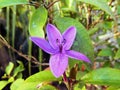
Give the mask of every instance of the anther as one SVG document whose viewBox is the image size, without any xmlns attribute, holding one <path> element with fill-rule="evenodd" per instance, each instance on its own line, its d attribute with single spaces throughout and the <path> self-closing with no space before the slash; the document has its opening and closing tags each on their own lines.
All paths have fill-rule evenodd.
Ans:
<svg viewBox="0 0 120 90">
<path fill-rule="evenodd" d="M 63 39 L 62 43 L 65 44 L 66 43 L 66 39 Z"/>
<path fill-rule="evenodd" d="M 56 39 L 56 43 L 59 43 L 59 41 L 60 40 Z"/>
</svg>

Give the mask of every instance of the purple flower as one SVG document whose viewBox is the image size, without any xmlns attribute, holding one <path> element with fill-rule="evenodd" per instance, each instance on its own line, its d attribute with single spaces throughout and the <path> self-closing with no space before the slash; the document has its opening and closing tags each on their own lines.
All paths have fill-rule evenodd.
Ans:
<svg viewBox="0 0 120 90">
<path fill-rule="evenodd" d="M 79 52 L 72 50 L 70 50 L 71 47 L 74 41 L 76 34 L 76 28 L 72 26 L 67 29 L 61 36 L 61 34 L 57 28 L 51 24 L 48 24 L 46 28 L 47 35 L 48 39 L 48 41 L 42 38 L 36 37 L 30 37 L 30 41 L 31 40 L 42 49 L 46 52 L 50 54 L 51 54 L 50 60 L 49 63 L 50 68 L 55 77 L 59 77 L 63 74 L 67 67 L 68 63 L 68 57 L 76 59 L 81 60 L 88 62 L 90 62 L 90 60 L 83 54 Z"/>
</svg>

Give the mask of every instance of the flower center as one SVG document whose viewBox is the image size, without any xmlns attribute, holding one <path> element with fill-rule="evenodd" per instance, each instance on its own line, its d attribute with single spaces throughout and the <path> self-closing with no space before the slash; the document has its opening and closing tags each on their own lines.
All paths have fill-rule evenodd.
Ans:
<svg viewBox="0 0 120 90">
<path fill-rule="evenodd" d="M 59 52 L 62 53 L 63 46 L 60 44 L 59 47 Z"/>
<path fill-rule="evenodd" d="M 66 39 L 63 39 L 63 41 L 61 43 L 59 39 L 56 39 L 56 42 L 59 48 L 59 52 L 62 53 L 63 51 L 63 47 L 66 42 Z"/>
</svg>

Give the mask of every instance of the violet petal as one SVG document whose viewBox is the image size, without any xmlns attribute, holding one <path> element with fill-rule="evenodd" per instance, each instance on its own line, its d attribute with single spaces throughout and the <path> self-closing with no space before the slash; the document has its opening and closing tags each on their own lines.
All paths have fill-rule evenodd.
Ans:
<svg viewBox="0 0 120 90">
<path fill-rule="evenodd" d="M 68 63 L 68 57 L 66 55 L 62 54 L 54 54 L 56 55 L 52 55 L 49 62 L 50 68 L 53 74 L 56 78 L 60 77 L 64 72 L 66 70 Z"/>
<path fill-rule="evenodd" d="M 79 52 L 72 50 L 68 50 L 67 52 L 66 50 L 66 55 L 67 55 L 72 58 L 79 60 L 86 61 L 84 62 L 89 62 L 90 64 L 90 61 L 87 56 Z"/>
<path fill-rule="evenodd" d="M 50 44 L 54 49 L 58 48 L 58 44 L 56 43 L 61 43 L 62 39 L 62 36 L 58 29 L 53 25 L 52 24 L 48 24 L 46 28 L 46 29 L 48 40 Z"/>
<path fill-rule="evenodd" d="M 67 50 L 69 50 L 71 47 L 74 41 L 76 34 L 76 28 L 72 26 L 68 28 L 63 34 L 64 35 L 62 35 L 64 40 L 65 40 L 64 48 Z"/>
<path fill-rule="evenodd" d="M 56 49 L 55 51 L 46 40 L 42 38 L 36 37 L 30 37 L 30 41 L 31 40 L 38 46 L 43 50 L 48 53 L 51 54 L 55 54 L 56 52 L 55 53 Z"/>
</svg>

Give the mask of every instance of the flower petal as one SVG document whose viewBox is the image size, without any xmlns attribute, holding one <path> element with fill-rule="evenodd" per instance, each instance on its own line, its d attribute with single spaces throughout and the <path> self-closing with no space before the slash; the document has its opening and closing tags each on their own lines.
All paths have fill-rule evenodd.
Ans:
<svg viewBox="0 0 120 90">
<path fill-rule="evenodd" d="M 68 50 L 70 51 L 66 51 L 66 55 L 67 55 L 72 58 L 85 61 L 85 62 L 89 62 L 90 64 L 90 61 L 87 56 L 79 52 L 72 50 Z"/>
<path fill-rule="evenodd" d="M 54 49 L 58 48 L 57 42 L 61 43 L 62 39 L 62 36 L 58 29 L 53 25 L 52 24 L 48 24 L 46 28 L 48 40 L 50 44 Z"/>
<path fill-rule="evenodd" d="M 49 62 L 50 68 L 54 76 L 58 78 L 59 77 L 62 75 L 67 67 L 68 63 L 68 57 L 66 55 L 62 54 L 54 54 L 56 55 L 52 55 Z"/>
<path fill-rule="evenodd" d="M 48 53 L 51 54 L 52 54 L 56 53 L 56 49 L 55 51 L 46 40 L 42 38 L 36 37 L 30 37 L 30 41 L 31 40 L 38 46 L 43 50 Z"/>
<path fill-rule="evenodd" d="M 62 34 L 63 38 L 65 41 L 64 47 L 66 50 L 70 49 L 74 41 L 76 34 L 76 28 L 73 26 L 70 27 Z"/>
</svg>

